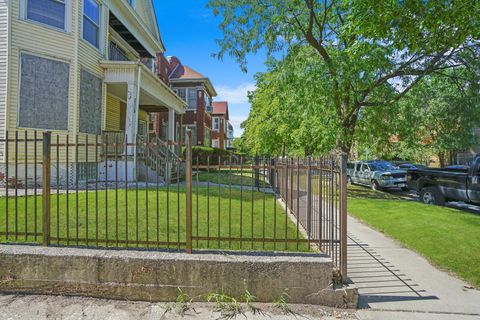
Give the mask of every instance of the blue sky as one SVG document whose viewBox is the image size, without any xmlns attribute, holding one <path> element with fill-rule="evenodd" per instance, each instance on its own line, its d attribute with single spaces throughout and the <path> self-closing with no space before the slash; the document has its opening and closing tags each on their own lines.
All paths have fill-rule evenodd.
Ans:
<svg viewBox="0 0 480 320">
<path fill-rule="evenodd" d="M 240 123 L 247 118 L 250 108 L 246 94 L 254 89 L 254 74 L 264 70 L 265 54 L 259 54 L 249 58 L 248 73 L 243 73 L 237 63 L 228 57 L 224 57 L 223 61 L 212 58 L 211 54 L 218 51 L 218 46 L 214 40 L 222 38 L 222 34 L 218 27 L 220 19 L 213 16 L 210 9 L 206 9 L 207 0 L 153 0 L 162 38 L 167 50 L 166 55 L 175 55 L 185 64 L 210 78 L 219 94 L 215 100 L 220 101 L 225 100 L 229 101 L 229 108 L 230 118 L 235 130 L 235 136 L 241 136 Z"/>
</svg>

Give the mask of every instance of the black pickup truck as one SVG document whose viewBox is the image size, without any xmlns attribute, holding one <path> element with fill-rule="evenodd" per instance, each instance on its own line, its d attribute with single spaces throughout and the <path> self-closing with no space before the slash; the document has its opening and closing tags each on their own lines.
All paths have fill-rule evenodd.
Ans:
<svg viewBox="0 0 480 320">
<path fill-rule="evenodd" d="M 415 169 L 407 171 L 407 183 L 409 188 L 418 191 L 421 201 L 427 204 L 443 205 L 449 201 L 460 201 L 480 205 L 480 154 L 474 158 L 469 167 L 464 170 L 434 169 Z"/>
</svg>

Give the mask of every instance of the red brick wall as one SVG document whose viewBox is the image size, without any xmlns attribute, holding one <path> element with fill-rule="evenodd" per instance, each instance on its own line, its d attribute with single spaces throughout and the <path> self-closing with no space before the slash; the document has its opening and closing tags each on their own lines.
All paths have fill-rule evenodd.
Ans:
<svg viewBox="0 0 480 320">
<path fill-rule="evenodd" d="M 170 72 L 170 68 L 169 64 L 167 60 L 164 56 L 163 53 L 158 53 L 157 56 L 157 76 L 168 85 L 169 81 L 168 76 Z"/>
<path fill-rule="evenodd" d="M 210 114 L 205 112 L 204 90 L 197 90 L 197 111 L 187 111 L 183 116 L 183 125 L 191 125 L 196 124 L 197 136 L 197 141 L 194 142 L 195 145 L 204 145 L 205 135 L 205 127 L 211 129 L 212 124 Z M 164 123 L 168 123 L 168 112 L 160 112 L 156 118 L 155 129 L 156 133 L 161 136 L 161 128 L 162 120 Z M 176 115 L 176 122 L 180 122 L 181 115 Z M 211 142 L 210 142 L 208 146 L 211 146 Z M 166 136 L 161 138 L 166 139 Z"/>
<path fill-rule="evenodd" d="M 219 141 L 219 148 L 224 149 L 226 148 L 226 133 L 224 129 L 225 123 L 225 115 L 221 114 L 222 115 L 215 115 L 215 114 L 211 116 L 213 117 L 220 117 L 220 131 L 213 131 L 212 129 L 212 140 L 214 139 L 218 139 Z"/>
<path fill-rule="evenodd" d="M 181 65 L 181 63 L 179 59 L 173 56 L 171 57 L 170 58 L 170 63 L 168 67 L 168 72 L 169 76 L 170 74 L 177 66 L 177 65 Z"/>
</svg>

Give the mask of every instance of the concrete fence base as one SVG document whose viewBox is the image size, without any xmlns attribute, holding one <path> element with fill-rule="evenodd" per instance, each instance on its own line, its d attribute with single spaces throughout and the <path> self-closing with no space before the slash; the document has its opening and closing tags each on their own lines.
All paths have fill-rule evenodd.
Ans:
<svg viewBox="0 0 480 320">
<path fill-rule="evenodd" d="M 316 255 L 283 255 L 240 254 L 236 253 L 218 254 L 199 253 L 193 254 L 125 250 L 121 251 L 31 246 L 0 245 L 0 292 L 77 295 L 103 298 L 151 301 L 173 301 L 181 291 L 197 301 L 204 301 L 209 293 L 222 293 L 239 298 L 247 289 L 256 297 L 258 302 L 272 302 L 288 290 L 288 303 L 316 304 L 337 307 L 356 308 L 359 293 L 356 288 L 347 286 L 335 288 L 331 285 L 333 265 L 328 258 Z"/>
</svg>

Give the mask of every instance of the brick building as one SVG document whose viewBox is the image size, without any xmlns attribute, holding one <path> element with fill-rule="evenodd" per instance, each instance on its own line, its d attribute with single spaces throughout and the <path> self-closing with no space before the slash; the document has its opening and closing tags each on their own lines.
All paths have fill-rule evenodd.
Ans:
<svg viewBox="0 0 480 320">
<path fill-rule="evenodd" d="M 175 93 L 187 103 L 187 108 L 185 114 L 175 116 L 175 141 L 184 141 L 185 132 L 187 128 L 191 130 L 192 134 L 192 145 L 211 146 L 211 141 L 212 119 L 211 115 L 212 109 L 212 100 L 217 94 L 209 78 L 201 74 L 188 66 L 182 64 L 180 60 L 176 57 L 168 57 L 162 61 L 162 56 L 158 56 L 159 73 L 158 77 L 168 77 L 168 82 Z M 162 138 L 167 137 L 168 123 L 169 120 L 167 112 L 161 112 L 151 119 L 150 129 L 152 133 L 158 134 Z"/>
<path fill-rule="evenodd" d="M 229 124 L 228 102 L 223 101 L 221 102 L 213 102 L 212 119 L 212 146 L 217 148 L 226 149 L 227 145 L 228 138 L 227 136 Z"/>
</svg>

